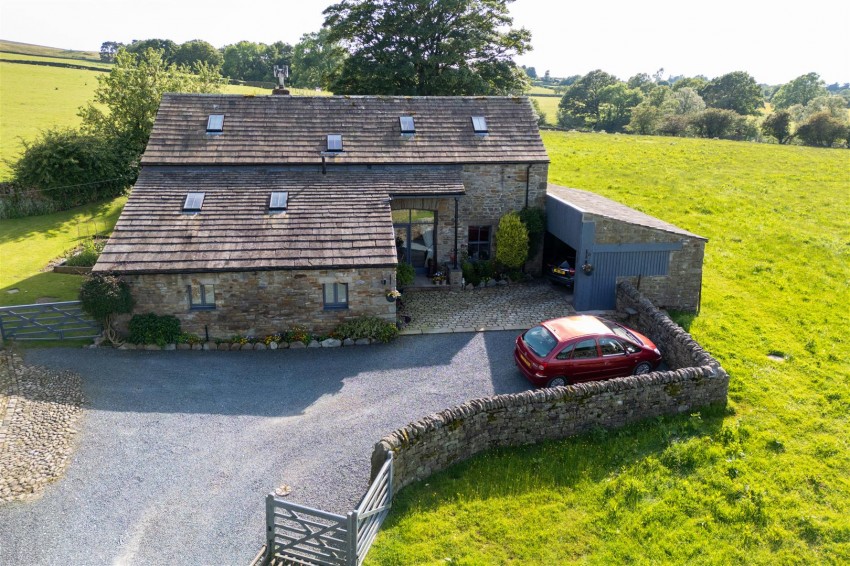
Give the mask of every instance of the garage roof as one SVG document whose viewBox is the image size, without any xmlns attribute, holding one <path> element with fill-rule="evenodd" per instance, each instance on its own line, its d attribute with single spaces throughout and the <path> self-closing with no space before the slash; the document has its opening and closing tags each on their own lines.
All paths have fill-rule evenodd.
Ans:
<svg viewBox="0 0 850 566">
<path fill-rule="evenodd" d="M 617 220 L 631 224 L 642 226 L 707 241 L 707 238 L 695 234 L 617 202 L 594 193 L 582 190 L 555 185 L 550 183 L 547 190 L 547 194 L 555 197 L 583 212 Z"/>
</svg>

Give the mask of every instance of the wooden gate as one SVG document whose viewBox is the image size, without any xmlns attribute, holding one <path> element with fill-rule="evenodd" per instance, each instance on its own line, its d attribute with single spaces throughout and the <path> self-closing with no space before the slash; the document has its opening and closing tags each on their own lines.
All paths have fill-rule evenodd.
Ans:
<svg viewBox="0 0 850 566">
<path fill-rule="evenodd" d="M 379 529 L 390 509 L 392 498 L 393 460 L 391 454 L 356 509 L 343 516 L 292 503 L 269 493 L 266 499 L 267 540 L 263 560 L 263 564 L 309 564 L 335 566 L 359 566 L 363 561 Z"/>
<path fill-rule="evenodd" d="M 83 312 L 79 301 L 21 305 L 0 307 L 0 337 L 4 340 L 53 340 L 93 338 L 101 333 L 101 328 L 99 324 L 89 318 Z"/>
</svg>

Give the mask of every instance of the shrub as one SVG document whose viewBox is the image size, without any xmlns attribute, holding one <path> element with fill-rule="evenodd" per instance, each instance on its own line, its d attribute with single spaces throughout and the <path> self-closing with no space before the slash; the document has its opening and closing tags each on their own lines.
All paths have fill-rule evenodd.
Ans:
<svg viewBox="0 0 850 566">
<path fill-rule="evenodd" d="M 110 318 L 116 314 L 129 313 L 133 307 L 133 301 L 128 284 L 113 275 L 98 273 L 91 273 L 83 282 L 80 289 L 79 297 L 82 308 L 85 312 L 108 327 Z"/>
<path fill-rule="evenodd" d="M 535 258 L 541 246 L 546 229 L 546 218 L 545 209 L 535 207 L 533 208 L 525 208 L 520 211 L 519 215 L 520 219 L 526 228 L 528 236 L 528 258 L 531 259 Z"/>
<path fill-rule="evenodd" d="M 804 144 L 811 146 L 830 147 L 837 141 L 842 140 L 848 136 L 847 131 L 848 127 L 830 115 L 829 112 L 824 111 L 813 115 L 798 127 L 796 135 L 802 140 Z"/>
<path fill-rule="evenodd" d="M 791 114 L 786 110 L 780 110 L 769 115 L 765 118 L 760 128 L 764 134 L 776 138 L 779 144 L 787 144 L 793 137 L 791 130 Z"/>
<path fill-rule="evenodd" d="M 482 260 L 474 263 L 475 272 L 479 281 L 486 282 L 493 278 L 494 272 L 494 265 L 492 261 L 488 260 Z"/>
<path fill-rule="evenodd" d="M 403 287 L 414 283 L 415 273 L 414 267 L 410 264 L 405 262 L 400 262 L 397 266 L 397 278 L 396 276 L 397 287 Z"/>
<path fill-rule="evenodd" d="M 379 318 L 364 316 L 347 321 L 337 327 L 332 335 L 346 338 L 357 339 L 367 338 L 385 343 L 389 342 L 396 338 L 398 334 L 398 329 L 395 324 Z"/>
<path fill-rule="evenodd" d="M 193 345 L 202 343 L 203 341 L 200 337 L 195 334 L 183 332 L 181 332 L 178 336 L 175 341 L 178 344 L 188 344 Z"/>
<path fill-rule="evenodd" d="M 175 317 L 171 315 L 157 315 L 153 313 L 149 313 L 141 315 L 134 315 L 129 322 L 130 342 L 138 344 L 157 344 L 161 346 L 171 343 L 176 343 L 181 334 L 181 328 L 180 321 Z"/>
<path fill-rule="evenodd" d="M 501 217 L 495 236 L 496 244 L 496 260 L 510 269 L 518 269 L 524 264 L 528 257 L 529 245 L 528 231 L 517 213 L 511 212 Z"/>
<path fill-rule="evenodd" d="M 106 242 L 99 242 L 92 239 L 85 241 L 77 253 L 73 253 L 67 257 L 65 265 L 75 267 L 91 267 L 95 265 Z"/>
<path fill-rule="evenodd" d="M 46 130 L 34 142 L 24 142 L 24 151 L 21 157 L 12 167 L 16 192 L 36 191 L 54 203 L 56 211 L 120 195 L 134 181 L 136 171 L 129 165 L 129 158 L 119 144 L 99 136 L 84 134 L 71 129 Z"/>
<path fill-rule="evenodd" d="M 481 279 L 476 270 L 474 262 L 467 261 L 462 264 L 462 271 L 463 277 L 466 283 L 476 286 L 481 283 Z"/>
<path fill-rule="evenodd" d="M 691 124 L 699 137 L 729 139 L 745 139 L 753 133 L 745 117 L 731 110 L 715 108 L 709 108 L 693 116 Z"/>
</svg>

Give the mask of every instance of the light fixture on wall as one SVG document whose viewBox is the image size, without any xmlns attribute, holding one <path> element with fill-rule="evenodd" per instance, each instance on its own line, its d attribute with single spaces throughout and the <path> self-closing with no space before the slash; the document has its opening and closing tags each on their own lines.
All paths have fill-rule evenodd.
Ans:
<svg viewBox="0 0 850 566">
<path fill-rule="evenodd" d="M 589 261 L 591 253 L 586 249 L 585 255 L 585 259 L 581 269 L 585 275 L 591 275 L 594 269 L 594 267 Z"/>
</svg>

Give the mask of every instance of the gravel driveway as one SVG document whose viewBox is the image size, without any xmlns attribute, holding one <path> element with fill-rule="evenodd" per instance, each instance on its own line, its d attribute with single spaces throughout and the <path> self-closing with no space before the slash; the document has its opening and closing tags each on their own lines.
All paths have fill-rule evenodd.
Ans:
<svg viewBox="0 0 850 566">
<path fill-rule="evenodd" d="M 264 497 L 283 483 L 292 486 L 291 500 L 341 514 L 356 504 L 367 486 L 372 445 L 385 434 L 413 420 L 471 398 L 526 389 L 526 384 L 512 364 L 513 331 L 403 337 L 389 345 L 335 349 L 231 352 L 76 350 L 56 349 L 27 351 L 25 362 L 74 371 L 82 376 L 87 403 L 78 446 L 63 479 L 50 486 L 39 501 L 0 505 L 0 564 L 247 564 L 264 541 Z"/>
</svg>

